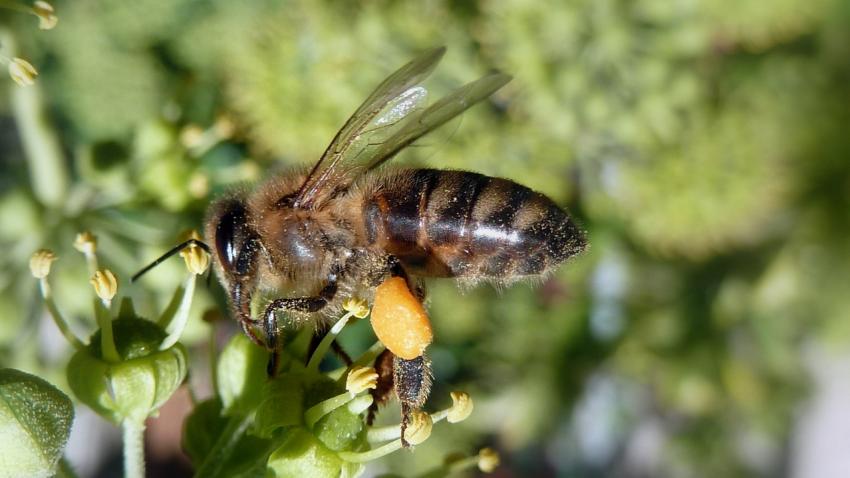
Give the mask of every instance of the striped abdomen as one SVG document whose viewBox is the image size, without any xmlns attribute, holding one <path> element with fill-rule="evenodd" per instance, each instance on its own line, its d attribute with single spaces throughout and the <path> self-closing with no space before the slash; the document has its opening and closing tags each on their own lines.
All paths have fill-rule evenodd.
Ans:
<svg viewBox="0 0 850 478">
<path fill-rule="evenodd" d="M 506 279 L 511 277 L 543 274 L 549 268 L 582 251 L 586 244 L 584 235 L 566 213 L 546 197 L 514 182 L 467 172 L 421 169 L 399 171 L 378 179 L 378 185 L 364 196 L 365 237 L 368 243 L 396 256 L 413 273 L 431 276 Z"/>
</svg>

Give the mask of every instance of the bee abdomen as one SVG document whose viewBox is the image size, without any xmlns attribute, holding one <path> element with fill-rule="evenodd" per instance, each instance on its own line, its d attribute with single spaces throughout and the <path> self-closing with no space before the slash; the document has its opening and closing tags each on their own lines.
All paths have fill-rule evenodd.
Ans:
<svg viewBox="0 0 850 478">
<path fill-rule="evenodd" d="M 512 277 L 538 275 L 584 249 L 586 245 L 584 235 L 568 215 L 548 198 L 512 181 L 467 172 L 421 169 L 402 171 L 384 178 L 380 187 L 365 197 L 364 206 L 367 242 L 396 256 L 415 274 L 443 277 L 508 279 Z"/>
</svg>

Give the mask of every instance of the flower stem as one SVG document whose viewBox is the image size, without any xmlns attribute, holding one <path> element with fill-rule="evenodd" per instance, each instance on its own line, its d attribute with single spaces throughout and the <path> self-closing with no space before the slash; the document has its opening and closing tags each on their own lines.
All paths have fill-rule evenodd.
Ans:
<svg viewBox="0 0 850 478">
<path fill-rule="evenodd" d="M 304 415 L 306 424 L 311 429 L 320 419 L 334 410 L 352 401 L 356 397 L 347 391 L 341 394 L 323 401 L 315 405 L 307 410 Z"/>
<path fill-rule="evenodd" d="M 11 92 L 12 108 L 23 148 L 28 162 L 31 181 L 35 195 L 42 204 L 57 208 L 62 206 L 66 200 L 70 180 L 68 170 L 58 137 L 52 125 L 47 118 L 39 85 L 36 84 L 26 88 L 13 88 Z M 10 30 L 3 28 L 0 32 L 0 40 L 6 56 L 14 57 L 17 49 L 15 39 Z"/>
<path fill-rule="evenodd" d="M 379 355 L 385 350 L 385 346 L 380 341 L 376 342 L 359 357 L 349 366 L 345 366 L 332 371 L 327 374 L 330 378 L 344 383 L 346 372 L 350 369 L 360 366 L 366 366 L 373 363 L 375 359 Z"/>
<path fill-rule="evenodd" d="M 171 302 L 163 314 L 158 321 L 159 325 L 165 329 L 167 336 L 160 346 L 160 350 L 164 350 L 174 345 L 179 339 L 188 321 L 193 296 L 196 282 L 196 275 L 190 272 L 185 280 L 183 285 L 176 290 Z"/>
<path fill-rule="evenodd" d="M 69 325 L 61 314 L 53 299 L 50 287 L 46 277 L 40 279 L 39 282 L 41 293 L 49 312 L 55 323 L 63 335 L 71 344 L 77 350 L 81 349 L 85 346 L 80 340 L 70 329 Z"/>
<path fill-rule="evenodd" d="M 440 478 L 453 475 L 462 471 L 475 467 L 479 463 L 479 458 L 476 454 L 468 457 L 442 464 L 442 465 L 435 469 L 418 476 L 417 478 Z"/>
<path fill-rule="evenodd" d="M 144 423 L 134 423 L 126 419 L 122 424 L 124 455 L 124 478 L 145 478 L 144 445 Z"/>
<path fill-rule="evenodd" d="M 116 363 L 120 362 L 121 358 L 117 350 L 114 339 L 112 325 L 112 319 L 106 306 L 100 299 L 94 299 L 94 306 L 96 319 L 101 332 L 101 352 L 104 359 L 109 362 Z"/>
<path fill-rule="evenodd" d="M 307 366 L 307 370 L 318 370 L 319 365 L 330 347 L 330 345 L 346 324 L 349 318 L 353 316 L 353 313 L 349 312 L 344 315 L 336 322 L 328 333 L 324 337 L 315 350 L 310 359 Z"/>
<path fill-rule="evenodd" d="M 7 0 L 0 0 L 0 8 L 4 8 L 22 13 L 33 13 L 31 8 L 19 2 Z"/>
<path fill-rule="evenodd" d="M 338 456 L 347 462 L 358 463 L 363 463 L 375 460 L 402 448 L 402 443 L 400 439 L 396 439 L 381 446 L 364 452 L 356 452 L 342 451 L 338 452 Z"/>
</svg>

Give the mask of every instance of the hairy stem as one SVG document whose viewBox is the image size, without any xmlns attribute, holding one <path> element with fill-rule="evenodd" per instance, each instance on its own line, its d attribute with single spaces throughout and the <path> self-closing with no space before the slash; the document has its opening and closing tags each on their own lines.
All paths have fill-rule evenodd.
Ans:
<svg viewBox="0 0 850 478">
<path fill-rule="evenodd" d="M 124 478 L 145 478 L 144 446 L 144 434 L 145 428 L 144 423 L 134 423 L 126 419 L 122 424 L 124 455 Z"/>
</svg>

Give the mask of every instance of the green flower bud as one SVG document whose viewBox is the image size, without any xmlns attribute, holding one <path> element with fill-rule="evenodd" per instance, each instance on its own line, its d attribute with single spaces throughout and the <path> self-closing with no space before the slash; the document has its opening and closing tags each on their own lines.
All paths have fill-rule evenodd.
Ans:
<svg viewBox="0 0 850 478">
<path fill-rule="evenodd" d="M 362 472 L 363 465 L 344 461 L 307 430 L 299 427 L 289 431 L 285 439 L 277 450 L 272 453 L 268 461 L 268 468 L 278 478 L 298 477 L 321 478 L 336 478 L 342 476 L 356 476 Z"/>
<path fill-rule="evenodd" d="M 86 347 L 74 354 L 67 367 L 67 378 L 70 386 L 77 398 L 105 418 L 117 424 L 127 420 L 138 423 L 155 413 L 162 404 L 170 397 L 183 381 L 186 375 L 187 354 L 181 343 L 160 352 L 159 346 L 166 335 L 164 331 L 152 322 L 133 316 L 126 316 L 112 322 L 115 344 L 120 359 L 118 363 L 105 360 L 101 348 L 101 330 L 95 333 Z"/>
</svg>

